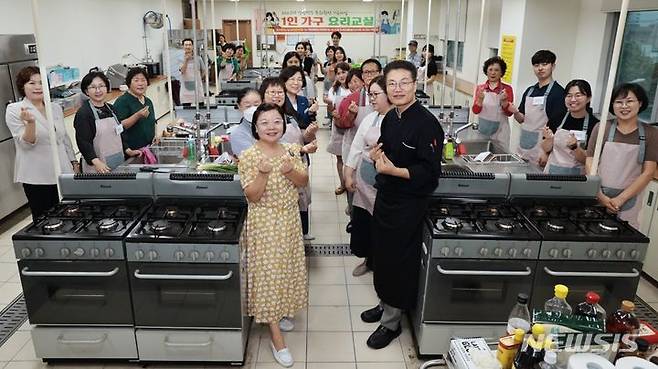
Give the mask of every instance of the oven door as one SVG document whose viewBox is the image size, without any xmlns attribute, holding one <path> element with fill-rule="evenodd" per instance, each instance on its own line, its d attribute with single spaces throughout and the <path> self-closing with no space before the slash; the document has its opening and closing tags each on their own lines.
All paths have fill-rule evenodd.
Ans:
<svg viewBox="0 0 658 369">
<path fill-rule="evenodd" d="M 505 261 L 495 260 L 451 259 L 431 259 L 427 277 L 428 279 L 427 293 L 424 304 L 423 319 L 424 323 L 455 322 L 461 322 L 473 324 L 482 323 L 505 323 L 519 293 L 530 293 L 535 272 L 536 262 L 524 260 Z"/>
<path fill-rule="evenodd" d="M 20 260 L 18 263 L 29 319 L 32 324 L 96 324 L 133 325 L 128 279 L 125 261 L 46 261 Z"/>
<path fill-rule="evenodd" d="M 567 298 L 572 307 L 585 300 L 585 294 L 589 291 L 594 291 L 601 296 L 600 305 L 609 313 L 617 310 L 622 300 L 634 300 L 639 282 L 642 264 L 638 262 L 602 262 L 572 261 L 540 261 L 538 265 L 537 274 L 534 285 L 532 303 L 534 308 L 543 309 L 544 302 L 553 297 L 555 284 L 565 284 L 569 289 L 569 294 Z"/>
<path fill-rule="evenodd" d="M 242 321 L 239 264 L 195 264 L 173 263 L 145 263 L 129 262 L 129 268 L 134 306 L 135 325 L 143 327 L 200 327 L 241 328 Z"/>
</svg>

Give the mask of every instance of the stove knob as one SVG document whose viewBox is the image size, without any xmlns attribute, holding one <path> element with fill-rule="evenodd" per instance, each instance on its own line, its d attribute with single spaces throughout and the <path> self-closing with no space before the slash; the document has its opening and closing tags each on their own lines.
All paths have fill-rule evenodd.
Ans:
<svg viewBox="0 0 658 369">
<path fill-rule="evenodd" d="M 152 261 L 157 259 L 158 258 L 158 254 L 157 251 L 153 250 L 150 250 L 148 253 L 149 259 Z"/>
<path fill-rule="evenodd" d="M 174 255 L 174 256 L 177 261 L 182 261 L 180 260 L 184 259 L 185 255 L 183 251 L 176 251 Z"/>
<path fill-rule="evenodd" d="M 230 257 L 230 253 L 227 251 L 223 251 L 222 253 L 221 251 L 220 257 L 222 261 L 228 261 Z"/>
<path fill-rule="evenodd" d="M 555 248 L 549 250 L 549 256 L 553 258 L 557 258 L 559 254 L 559 250 Z"/>
<path fill-rule="evenodd" d="M 90 251 L 90 255 L 93 257 L 99 257 L 100 254 L 100 250 L 97 248 L 92 248 Z"/>
<path fill-rule="evenodd" d="M 190 251 L 190 256 L 192 260 L 193 261 L 197 261 L 200 255 L 198 251 L 192 251 L 191 253 Z"/>
<path fill-rule="evenodd" d="M 639 252 L 636 250 L 634 249 L 630 251 L 630 257 L 633 259 L 638 259 L 639 257 Z"/>
<path fill-rule="evenodd" d="M 619 259 L 624 259 L 626 255 L 626 253 L 625 251 L 621 249 L 616 251 L 616 257 Z"/>
<path fill-rule="evenodd" d="M 494 253 L 495 256 L 498 257 L 502 256 L 502 252 L 503 252 L 502 248 L 495 248 L 493 253 Z"/>
<path fill-rule="evenodd" d="M 479 253 L 482 257 L 486 257 L 488 255 L 488 251 L 490 251 L 485 247 L 484 247 L 480 249 Z"/>
<path fill-rule="evenodd" d="M 596 258 L 597 254 L 597 251 L 594 249 L 588 249 L 587 252 L 587 256 L 590 258 Z"/>
<path fill-rule="evenodd" d="M 115 252 L 114 249 L 110 248 L 106 248 L 104 251 L 105 257 L 107 258 L 111 258 L 113 257 Z"/>
<path fill-rule="evenodd" d="M 441 255 L 445 257 L 449 256 L 450 252 L 450 251 L 449 247 L 442 247 L 440 251 Z"/>
<path fill-rule="evenodd" d="M 528 258 L 531 257 L 532 253 L 532 249 L 528 248 L 524 248 L 526 249 L 523 249 L 522 254 L 523 252 L 524 257 Z"/>
<path fill-rule="evenodd" d="M 508 256 L 512 258 L 515 258 L 517 253 L 517 249 L 513 248 L 512 248 L 508 250 Z"/>
<path fill-rule="evenodd" d="M 215 259 L 215 253 L 211 251 L 207 251 L 205 254 L 206 259 L 210 262 L 211 261 Z"/>
<path fill-rule="evenodd" d="M 611 257 L 611 251 L 606 249 L 605 249 L 603 250 L 602 250 L 601 254 L 603 258 L 607 258 L 606 259 Z"/>
<path fill-rule="evenodd" d="M 44 256 L 45 252 L 46 251 L 42 248 L 38 247 L 34 250 L 36 258 L 37 257 L 39 257 Z"/>
<path fill-rule="evenodd" d="M 454 250 L 455 255 L 458 256 L 462 256 L 463 252 L 463 248 L 459 247 L 456 247 Z"/>
<path fill-rule="evenodd" d="M 65 258 L 69 256 L 70 252 L 71 251 L 67 248 L 61 248 L 60 251 L 60 255 Z"/>
<path fill-rule="evenodd" d="M 138 260 L 140 260 L 144 258 L 144 251 L 142 250 L 139 250 L 135 251 L 135 258 Z"/>
<path fill-rule="evenodd" d="M 30 256 L 32 252 L 31 251 L 29 248 L 24 248 L 22 249 L 21 250 L 21 254 L 23 258 L 26 258 Z"/>
<path fill-rule="evenodd" d="M 569 248 L 562 250 L 562 255 L 563 257 L 568 259 L 569 258 L 572 256 L 572 252 L 571 249 L 567 249 Z"/>
<path fill-rule="evenodd" d="M 78 257 L 82 257 L 85 253 L 85 250 L 81 248 L 77 248 L 77 249 L 73 251 L 73 254 Z"/>
</svg>

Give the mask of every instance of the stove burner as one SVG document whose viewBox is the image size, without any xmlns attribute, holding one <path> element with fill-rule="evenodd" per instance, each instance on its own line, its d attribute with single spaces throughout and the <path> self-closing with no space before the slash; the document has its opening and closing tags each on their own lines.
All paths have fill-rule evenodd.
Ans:
<svg viewBox="0 0 658 369">
<path fill-rule="evenodd" d="M 97 224 L 99 231 L 109 231 L 113 229 L 118 225 L 117 221 L 111 218 L 105 218 L 100 220 Z"/>
<path fill-rule="evenodd" d="M 598 223 L 598 228 L 606 232 L 615 232 L 619 231 L 619 227 L 612 221 L 605 221 Z"/>
<path fill-rule="evenodd" d="M 218 233 L 224 231 L 227 227 L 225 223 L 220 221 L 212 221 L 208 223 L 208 230 L 214 233 Z"/>
<path fill-rule="evenodd" d="M 581 216 L 585 218 L 594 218 L 599 216 L 599 214 L 595 209 L 591 208 L 588 207 L 588 208 L 583 209 L 582 213 L 581 211 Z"/>
<path fill-rule="evenodd" d="M 486 210 L 486 212 L 491 216 L 497 216 L 499 215 L 499 211 L 498 208 L 492 207 L 491 207 Z"/>
<path fill-rule="evenodd" d="M 513 222 L 511 221 L 502 220 L 500 221 L 495 222 L 496 227 L 501 230 L 503 231 L 507 231 L 508 232 L 513 230 L 514 226 Z"/>
<path fill-rule="evenodd" d="M 444 216 L 449 214 L 449 209 L 446 207 L 440 207 L 439 210 L 438 209 L 440 215 L 444 215 Z"/>
<path fill-rule="evenodd" d="M 532 210 L 532 215 L 539 217 L 542 217 L 547 215 L 547 211 L 545 208 L 541 207 L 537 207 Z"/>
<path fill-rule="evenodd" d="M 561 222 L 553 220 L 549 220 L 547 223 L 547 228 L 548 226 L 549 230 L 556 232 L 561 232 L 565 230 L 565 225 Z"/>
<path fill-rule="evenodd" d="M 173 218 L 177 216 L 178 212 L 177 208 L 173 207 L 169 207 L 165 209 L 165 217 L 169 218 Z"/>
<path fill-rule="evenodd" d="M 49 231 L 54 231 L 58 230 L 63 227 L 64 223 L 61 219 L 57 218 L 49 218 L 43 226 L 44 230 Z"/>
<path fill-rule="evenodd" d="M 80 211 L 80 207 L 76 205 L 72 205 L 72 206 L 67 207 L 64 212 L 66 216 L 72 217 L 78 215 Z"/>
<path fill-rule="evenodd" d="M 169 228 L 169 222 L 166 220 L 156 220 L 151 223 L 151 229 L 156 233 L 161 233 L 165 231 Z"/>
<path fill-rule="evenodd" d="M 449 217 L 444 220 L 443 220 L 442 224 L 446 229 L 455 230 L 459 229 L 463 226 L 462 222 L 459 219 L 455 218 Z"/>
</svg>

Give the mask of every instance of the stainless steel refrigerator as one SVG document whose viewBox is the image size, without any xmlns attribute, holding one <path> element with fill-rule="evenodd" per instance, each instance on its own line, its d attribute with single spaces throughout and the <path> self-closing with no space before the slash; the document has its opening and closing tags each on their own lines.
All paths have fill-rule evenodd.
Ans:
<svg viewBox="0 0 658 369">
<path fill-rule="evenodd" d="M 0 35 L 0 220 L 27 202 L 21 185 L 13 183 L 14 173 L 15 145 L 11 133 L 5 123 L 6 105 L 21 99 L 15 84 L 16 75 L 24 67 L 38 65 L 35 39 L 33 35 Z"/>
</svg>

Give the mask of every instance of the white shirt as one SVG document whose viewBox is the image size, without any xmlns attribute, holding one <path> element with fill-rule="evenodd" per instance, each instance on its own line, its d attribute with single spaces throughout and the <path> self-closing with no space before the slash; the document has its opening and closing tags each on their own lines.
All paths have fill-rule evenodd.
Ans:
<svg viewBox="0 0 658 369">
<path fill-rule="evenodd" d="M 14 182 L 41 185 L 47 185 L 58 184 L 55 172 L 49 133 L 49 122 L 27 98 L 22 100 L 8 105 L 6 111 L 6 123 L 13 136 L 16 149 L 16 153 L 14 169 Z M 65 127 L 62 109 L 54 103 L 52 107 L 55 127 L 59 161 L 62 173 L 73 173 L 72 162 L 76 160 L 72 144 Z M 25 125 L 20 117 L 21 107 L 25 108 L 35 117 L 36 133 L 36 143 L 30 143 L 23 140 L 23 135 L 25 131 Z"/>
<path fill-rule="evenodd" d="M 343 97 L 347 96 L 351 94 L 350 90 L 340 86 L 337 93 L 334 91 L 334 87 L 333 86 L 329 89 L 328 94 L 328 96 L 331 100 L 332 104 L 335 106 L 337 97 Z"/>
<path fill-rule="evenodd" d="M 351 145 L 349 153 L 345 165 L 351 168 L 356 169 L 366 145 L 365 136 L 369 128 L 375 123 L 375 127 L 380 128 L 383 120 L 383 115 L 376 111 L 374 111 L 363 118 L 363 120 L 359 126 Z"/>
</svg>

